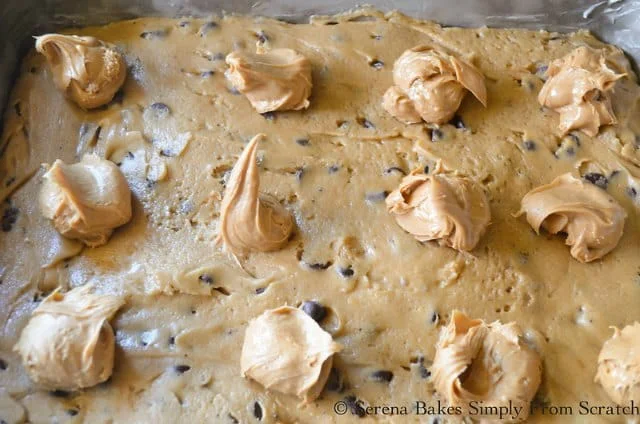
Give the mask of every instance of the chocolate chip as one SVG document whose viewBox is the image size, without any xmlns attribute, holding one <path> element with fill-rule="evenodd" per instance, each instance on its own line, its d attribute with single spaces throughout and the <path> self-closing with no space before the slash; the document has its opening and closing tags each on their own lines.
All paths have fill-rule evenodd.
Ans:
<svg viewBox="0 0 640 424">
<path fill-rule="evenodd" d="M 255 293 L 258 295 L 263 294 L 266 289 L 266 287 L 261 287 L 256 289 L 255 288 Z"/>
<path fill-rule="evenodd" d="M 328 169 L 328 173 L 331 174 L 335 173 L 341 168 L 337 165 L 331 165 Z"/>
<path fill-rule="evenodd" d="M 438 313 L 434 311 L 431 317 L 431 322 L 434 323 L 438 322 L 440 317 Z"/>
<path fill-rule="evenodd" d="M 342 392 L 344 389 L 344 382 L 342 377 L 340 373 L 336 368 L 332 367 L 325 386 L 326 390 L 334 392 Z"/>
<path fill-rule="evenodd" d="M 430 136 L 430 140 L 433 142 L 435 142 L 443 139 L 444 138 L 444 134 L 443 133 L 440 129 L 436 128 L 434 128 L 429 130 Z"/>
<path fill-rule="evenodd" d="M 150 40 L 164 38 L 168 33 L 169 32 L 165 29 L 161 29 L 159 30 L 155 30 L 142 32 L 140 35 L 141 38 Z"/>
<path fill-rule="evenodd" d="M 296 143 L 301 146 L 308 146 L 310 142 L 309 143 L 309 139 L 303 138 L 296 140 Z"/>
<path fill-rule="evenodd" d="M 377 70 L 379 70 L 383 68 L 385 63 L 377 59 L 372 59 L 374 60 L 369 61 L 369 65 Z"/>
<path fill-rule="evenodd" d="M 168 344 L 171 346 L 175 345 L 175 336 L 170 336 L 168 340 Z"/>
<path fill-rule="evenodd" d="M 387 370 L 380 370 L 373 372 L 371 375 L 371 379 L 375 381 L 381 382 L 385 382 L 387 383 L 392 381 L 394 376 L 392 372 Z"/>
<path fill-rule="evenodd" d="M 339 22 L 335 21 L 329 21 L 324 24 L 324 25 L 331 26 L 338 25 Z"/>
<path fill-rule="evenodd" d="M 608 184 L 608 180 L 603 174 L 594 172 L 592 173 L 588 173 L 583 176 L 584 179 L 593 184 L 603 189 L 606 189 Z"/>
<path fill-rule="evenodd" d="M 302 167 L 298 167 L 300 168 L 297 168 L 294 174 L 297 181 L 301 181 L 303 177 L 304 173 L 304 168 Z"/>
<path fill-rule="evenodd" d="M 167 116 L 171 113 L 171 109 L 164 103 L 160 102 L 157 102 L 152 104 L 148 107 L 154 112 L 156 118 L 163 118 Z"/>
<path fill-rule="evenodd" d="M 356 120 L 357 123 L 363 127 L 369 129 L 374 129 L 375 127 L 373 123 L 372 123 L 367 119 L 363 117 L 357 117 Z"/>
<path fill-rule="evenodd" d="M 536 149 L 536 143 L 532 140 L 526 140 L 522 142 L 524 147 L 527 151 L 535 151 Z"/>
<path fill-rule="evenodd" d="M 79 411 L 76 409 L 69 409 L 66 411 L 68 415 L 73 416 L 74 416 L 78 415 Z"/>
<path fill-rule="evenodd" d="M 261 30 L 257 32 L 256 31 L 255 36 L 259 43 L 265 43 L 270 40 L 269 39 L 269 38 L 264 31 Z"/>
<path fill-rule="evenodd" d="M 0 370 L 4 371 L 5 370 L 8 368 L 8 364 L 7 363 L 4 359 L 0 359 Z"/>
<path fill-rule="evenodd" d="M 261 406 L 259 402 L 255 401 L 253 405 L 253 414 L 255 418 L 259 421 L 261 421 L 263 417 L 263 411 Z"/>
<path fill-rule="evenodd" d="M 202 282 L 208 284 L 213 284 L 214 282 L 214 278 L 209 274 L 203 274 L 198 277 L 198 279 Z"/>
<path fill-rule="evenodd" d="M 353 276 L 355 273 L 351 266 L 349 266 L 345 268 L 341 268 L 343 267 L 338 268 L 338 272 L 341 276 L 345 278 L 349 278 Z"/>
<path fill-rule="evenodd" d="M 429 173 L 430 169 L 431 168 L 427 165 L 426 165 L 423 170 L 424 173 L 427 174 Z"/>
<path fill-rule="evenodd" d="M 371 33 L 370 38 L 375 40 L 378 41 L 382 39 L 382 35 L 374 34 L 372 34 Z"/>
<path fill-rule="evenodd" d="M 627 190 L 627 194 L 631 197 L 636 197 L 638 193 L 636 188 L 632 187 L 628 187 Z"/>
<path fill-rule="evenodd" d="M 12 230 L 13 226 L 17 221 L 19 213 L 19 209 L 12 207 L 8 207 L 4 212 L 1 221 L 1 228 L 3 232 L 9 232 Z"/>
<path fill-rule="evenodd" d="M 395 172 L 399 173 L 403 175 L 406 175 L 406 170 L 405 172 L 402 168 L 394 166 L 395 167 L 390 167 L 384 170 L 384 174 L 387 175 L 392 173 Z"/>
<path fill-rule="evenodd" d="M 172 157 L 176 156 L 175 152 L 174 152 L 169 149 L 163 149 L 158 153 L 162 156 L 167 157 Z"/>
<path fill-rule="evenodd" d="M 420 365 L 419 363 L 419 371 L 421 378 L 426 379 L 430 377 L 431 376 L 431 372 L 421 363 Z"/>
<path fill-rule="evenodd" d="M 271 112 L 266 112 L 261 114 L 266 120 L 273 121 L 275 118 L 275 112 L 273 112 L 269 111 Z"/>
<path fill-rule="evenodd" d="M 389 192 L 385 190 L 385 191 L 378 192 L 372 193 L 368 193 L 366 196 L 366 200 L 370 202 L 379 202 L 384 201 L 389 194 Z"/>
<path fill-rule="evenodd" d="M 224 287 L 215 287 L 214 290 L 220 293 L 225 296 L 230 296 L 231 293 Z"/>
<path fill-rule="evenodd" d="M 454 116 L 449 123 L 459 129 L 466 129 L 466 127 L 463 120 L 462 119 L 459 115 L 454 115 Z"/>
<path fill-rule="evenodd" d="M 214 75 L 216 73 L 212 70 L 201 71 L 200 76 L 203 78 L 208 78 Z"/>
<path fill-rule="evenodd" d="M 175 371 L 179 374 L 182 374 L 190 370 L 191 368 L 190 366 L 186 365 L 177 365 L 174 367 Z"/>
<path fill-rule="evenodd" d="M 52 396 L 60 398 L 67 398 L 69 397 L 71 393 L 69 391 L 59 390 L 54 390 L 50 392 L 49 392 Z"/>
<path fill-rule="evenodd" d="M 200 37 L 204 37 L 207 33 L 213 29 L 218 27 L 218 23 L 211 21 L 204 23 L 200 28 L 198 32 L 198 33 Z"/>
<path fill-rule="evenodd" d="M 332 265 L 332 261 L 328 261 L 324 263 L 315 263 L 307 264 L 308 267 L 313 270 L 325 270 L 328 268 Z"/>
<path fill-rule="evenodd" d="M 324 306 L 319 303 L 315 301 L 305 301 L 301 307 L 302 311 L 308 315 L 315 321 L 319 323 L 325 318 L 327 314 L 327 310 Z"/>
<path fill-rule="evenodd" d="M 362 418 L 366 416 L 366 412 L 363 406 L 364 405 L 363 401 L 359 400 L 353 395 L 348 395 L 343 399 L 346 404 L 349 408 L 351 413 L 358 416 L 358 417 Z"/>
</svg>

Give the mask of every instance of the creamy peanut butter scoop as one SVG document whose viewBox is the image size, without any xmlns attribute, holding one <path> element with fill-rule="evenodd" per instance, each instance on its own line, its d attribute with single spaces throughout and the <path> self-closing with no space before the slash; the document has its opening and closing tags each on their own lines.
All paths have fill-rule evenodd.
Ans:
<svg viewBox="0 0 640 424">
<path fill-rule="evenodd" d="M 324 330 L 307 314 L 296 308 L 285 306 L 272 310 L 268 310 L 250 322 L 246 330 L 241 356 L 241 371 L 243 376 L 254 380 L 268 389 L 297 396 L 305 402 L 310 402 L 319 396 L 328 378 L 333 362 L 333 355 L 342 350 L 342 346 L 334 342 L 331 335 Z"/>
<path fill-rule="evenodd" d="M 625 75 L 617 73 L 609 67 L 604 51 L 581 46 L 562 58 L 551 62 L 546 72 L 547 80 L 538 95 L 538 100 L 540 104 L 556 111 L 560 114 L 559 128 L 564 134 L 574 129 L 580 130 L 591 136 L 597 135 L 600 126 L 617 123 L 611 104 L 610 93 L 616 81 Z"/>
<path fill-rule="evenodd" d="M 489 203 L 481 186 L 469 178 L 448 174 L 437 169 L 429 175 L 415 171 L 403 178 L 398 188 L 389 194 L 386 199 L 387 210 L 395 217 L 397 223 L 419 241 L 438 240 L 443 244 L 460 251 L 470 251 L 475 247 L 484 233 L 490 221 L 490 212 Z"/>
<path fill-rule="evenodd" d="M 485 107 L 487 103 L 487 93 L 483 75 L 477 68 L 465 61 L 427 46 L 417 46 L 404 52 L 395 62 L 393 70 L 393 77 L 394 85 L 388 89 L 383 98 L 383 108 L 397 119 L 406 123 L 416 123 L 422 120 L 428 123 L 442 124 L 448 122 L 459 108 L 465 95 L 469 90 Z"/>
<path fill-rule="evenodd" d="M 616 404 L 627 406 L 633 401 L 636 405 L 640 403 L 640 323 L 636 322 L 627 326 L 622 330 L 615 328 L 613 336 L 604 343 L 598 359 L 598 367 L 595 381 L 603 386 L 608 395 Z"/>
<path fill-rule="evenodd" d="M 312 85 L 311 63 L 306 57 L 292 49 L 280 48 L 261 53 L 253 54 L 246 52 L 233 52 L 227 55 L 226 62 L 229 66 L 225 74 L 235 88 L 247 97 L 251 104 L 257 112 L 262 113 L 273 111 L 298 110 L 308 108 L 310 103 L 308 99 L 311 93 Z"/>
<path fill-rule="evenodd" d="M 504 421 L 520 421 L 526 419 L 529 413 L 529 405 L 535 394 L 541 381 L 541 361 L 538 354 L 522 342 L 522 332 L 516 323 L 502 324 L 498 322 L 488 324 L 478 319 L 473 320 L 458 311 L 454 311 L 449 324 L 441 333 L 431 370 L 435 388 L 439 394 L 445 398 L 449 405 L 461 407 L 464 412 L 471 401 L 482 402 L 482 406 L 512 406 L 522 408 L 517 417 L 505 417 Z M 485 417 L 486 421 L 497 421 L 496 417 Z"/>
<path fill-rule="evenodd" d="M 68 165 L 57 159 L 43 177 L 43 182 L 40 194 L 40 206 L 43 216 L 51 220 L 55 228 L 65 237 L 80 240 L 92 248 L 106 243 L 115 228 L 127 223 L 132 217 L 131 193 L 124 176 L 114 163 L 92 154 L 84 155 L 80 162 Z"/>
<path fill-rule="evenodd" d="M 108 321 L 123 304 L 123 299 L 114 296 L 93 294 L 91 286 L 85 285 L 65 293 L 55 292 L 46 298 L 34 311 L 14 348 L 21 358 L 24 366 L 31 379 L 41 387 L 51 390 L 57 389 L 70 391 L 93 386 L 108 379 L 112 373 L 114 358 L 115 339 L 113 330 Z"/>
<path fill-rule="evenodd" d="M 36 50 L 45 56 L 50 67 L 55 85 L 70 99 L 85 109 L 94 109 L 111 101 L 126 79 L 127 70 L 123 56 L 112 46 L 92 37 L 83 37 L 71 35 L 47 34 L 36 38 Z"/>
<path fill-rule="evenodd" d="M 571 246 L 571 255 L 580 262 L 589 262 L 602 257 L 615 248 L 623 234 L 624 224 L 627 214 L 623 207 L 611 196 L 602 189 L 592 184 L 574 177 L 570 174 L 564 174 L 554 179 L 551 183 L 536 188 L 527 193 L 522 200 L 520 210 L 516 216 L 524 213 L 528 222 L 538 234 L 541 227 L 552 234 L 563 232 L 567 234 L 566 244 Z"/>
<path fill-rule="evenodd" d="M 221 206 L 220 226 L 218 240 L 222 240 L 233 253 L 239 252 L 258 251 L 266 252 L 281 249 L 287 242 L 293 229 L 294 223 L 293 218 L 289 212 L 274 199 L 269 196 L 259 192 L 259 170 L 256 162 L 257 146 L 264 134 L 259 134 L 254 137 L 245 148 L 232 170 L 227 183 Z"/>
</svg>

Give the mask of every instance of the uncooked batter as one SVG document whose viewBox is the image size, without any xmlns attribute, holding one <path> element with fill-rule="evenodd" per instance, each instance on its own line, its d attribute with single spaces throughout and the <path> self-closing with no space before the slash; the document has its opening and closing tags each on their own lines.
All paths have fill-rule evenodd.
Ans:
<svg viewBox="0 0 640 424">
<path fill-rule="evenodd" d="M 455 309 L 486 322 L 518 323 L 527 344 L 541 356 L 543 373 L 530 422 L 585 422 L 577 413 L 579 400 L 595 405 L 614 405 L 603 388 L 594 382 L 600 350 L 613 331 L 640 319 L 640 224 L 639 86 L 623 55 L 584 32 L 560 34 L 541 31 L 443 28 L 434 23 L 369 10 L 295 25 L 262 18 L 161 19 L 146 18 L 68 32 L 94 36 L 119 48 L 127 63 L 127 81 L 107 106 L 87 111 L 79 107 L 56 86 L 44 56 L 31 52 L 24 61 L 5 114 L 0 163 L 1 236 L 0 245 L 0 419 L 9 422 L 208 422 L 235 423 L 354 422 L 355 415 L 335 415 L 334 403 L 408 406 L 419 400 L 435 406 L 438 399 L 429 371 L 440 333 Z M 115 366 L 110 379 L 91 388 L 72 393 L 39 389 L 31 382 L 14 347 L 33 310 L 56 286 L 66 290 L 89 283 L 125 301 L 111 323 L 116 335 Z M 303 405 L 297 397 L 270 391 L 241 373 L 240 359 L 247 324 L 266 311 L 287 305 L 297 307 L 307 301 L 304 311 L 322 311 L 321 327 L 343 348 L 333 356 L 333 368 L 320 398 Z M 113 232 L 106 244 L 92 248 L 61 236 L 42 214 L 37 201 L 45 171 L 41 163 L 77 163 L 89 152 L 119 164 L 133 194 L 133 219 Z M 415 168 L 428 173 L 441 166 L 477 181 L 487 193 L 492 221 L 472 251 L 458 251 L 436 241 L 418 242 L 387 210 L 384 199 Z M 627 212 L 623 233 L 616 247 L 601 259 L 585 264 L 573 258 L 561 235 L 536 234 L 524 217 L 515 217 L 526 193 L 568 172 L 609 192 Z M 383 96 L 392 85 L 392 65 L 409 48 L 428 46 L 449 52 L 473 64 L 485 76 L 487 107 L 468 93 L 450 124 L 404 124 L 383 109 Z M 562 136 L 559 114 L 537 103 L 548 64 L 585 45 L 605 50 L 627 75 L 617 80 L 610 95 L 617 124 L 602 126 L 594 138 L 578 130 Z M 218 241 L 221 204 L 229 173 L 248 141 L 262 133 L 257 155 L 261 191 L 283 205 L 295 218 L 293 237 L 279 250 L 235 256 Z M 299 100 L 291 111 L 259 114 L 225 76 L 227 53 L 278 49 L 293 49 L 311 61 L 313 85 L 309 103 Z M 362 421 L 433 422 L 431 416 L 377 416 Z M 543 405 L 572 405 L 574 417 L 542 415 Z M 589 416 L 589 421 L 622 422 L 622 417 Z M 461 417 L 442 417 L 440 421 L 457 422 Z"/>
</svg>

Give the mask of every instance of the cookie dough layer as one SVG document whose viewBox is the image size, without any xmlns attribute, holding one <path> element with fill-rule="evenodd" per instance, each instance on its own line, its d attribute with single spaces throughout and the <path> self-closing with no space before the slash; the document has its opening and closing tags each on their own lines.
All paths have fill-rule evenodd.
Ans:
<svg viewBox="0 0 640 424">
<path fill-rule="evenodd" d="M 74 31 L 118 45 L 126 57 L 129 72 L 123 90 L 108 106 L 88 113 L 71 104 L 55 87 L 43 57 L 31 53 L 25 60 L 5 115 L 0 176 L 2 231 L 0 235 L 0 400 L 6 420 L 28 417 L 31 422 L 236 422 L 301 422 L 353 422 L 353 415 L 336 416 L 332 405 L 350 394 L 370 405 L 408 405 L 418 399 L 435 405 L 434 388 L 427 375 L 440 330 L 454 308 L 487 321 L 518 322 L 529 343 L 543 354 L 543 382 L 534 404 L 575 405 L 581 400 L 611 405 L 603 389 L 593 382 L 599 352 L 612 324 L 620 328 L 640 318 L 640 227 L 640 154 L 637 146 L 639 89 L 633 73 L 618 82 L 612 100 L 619 125 L 603 128 L 597 138 L 578 133 L 560 136 L 557 113 L 540 108 L 537 98 L 546 64 L 584 44 L 617 52 L 586 33 L 558 34 L 540 31 L 442 28 L 436 24 L 371 11 L 294 25 L 261 18 L 141 19 Z M 43 294 L 57 286 L 74 287 L 89 282 L 129 300 L 112 322 L 116 335 L 116 364 L 111 381 L 72 395 L 35 390 L 11 348 Z M 240 375 L 240 354 L 247 322 L 267 310 L 313 299 L 332 309 L 321 325 L 344 347 L 333 363 L 346 387 L 341 393 L 327 390 L 313 403 L 299 408 L 297 398 L 269 392 Z M 118 162 L 134 194 L 133 221 L 116 230 L 107 244 L 64 260 L 80 248 L 60 238 L 38 210 L 37 196 L 41 183 L 40 163 L 75 162 L 89 151 Z M 403 175 L 416 168 L 433 169 L 437 161 L 478 181 L 487 190 L 492 218 L 486 234 L 469 255 L 433 243 L 420 243 L 398 226 L 385 207 L 384 195 L 397 187 Z M 561 237 L 536 235 L 523 218 L 513 218 L 525 193 L 568 171 L 599 183 L 622 204 L 629 216 L 619 246 L 601 260 L 586 265 L 573 260 Z M 402 124 L 382 109 L 382 94 L 392 85 L 392 65 L 402 52 L 417 45 L 435 46 L 471 60 L 487 78 L 488 107 L 467 95 L 454 123 L 435 127 Z M 250 254 L 240 266 L 215 243 L 225 179 L 246 143 L 259 132 L 267 135 L 258 148 L 261 190 L 279 200 L 295 216 L 297 233 L 282 251 Z M 308 110 L 259 115 L 224 77 L 226 54 L 237 49 L 254 52 L 256 42 L 267 48 L 292 48 L 310 58 L 314 84 Z M 530 422 L 570 422 L 572 417 L 554 417 L 534 412 Z M 377 417 L 395 422 L 413 422 L 426 417 Z M 622 68 L 629 65 L 618 55 Z"/>
</svg>

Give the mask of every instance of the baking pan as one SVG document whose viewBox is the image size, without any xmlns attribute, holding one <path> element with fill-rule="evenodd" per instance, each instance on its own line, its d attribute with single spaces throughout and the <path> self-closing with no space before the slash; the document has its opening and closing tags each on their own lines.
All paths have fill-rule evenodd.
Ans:
<svg viewBox="0 0 640 424">
<path fill-rule="evenodd" d="M 338 0 L 254 0 L 38 0 L 1 0 L 0 6 L 0 105 L 4 108 L 17 65 L 23 55 L 34 44 L 31 36 L 64 27 L 102 24 L 112 21 L 143 16 L 204 16 L 231 13 L 259 15 L 275 17 L 294 22 L 307 21 L 309 16 L 316 14 L 335 14 L 359 6 L 358 2 Z M 413 17 L 437 21 L 445 25 L 466 26 L 514 27 L 566 31 L 588 29 L 605 41 L 620 46 L 637 64 L 640 59 L 640 0 L 483 0 L 424 0 L 420 1 L 404 0 L 395 1 L 383 0 L 371 0 L 367 4 L 385 11 L 396 9 Z"/>
</svg>

